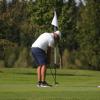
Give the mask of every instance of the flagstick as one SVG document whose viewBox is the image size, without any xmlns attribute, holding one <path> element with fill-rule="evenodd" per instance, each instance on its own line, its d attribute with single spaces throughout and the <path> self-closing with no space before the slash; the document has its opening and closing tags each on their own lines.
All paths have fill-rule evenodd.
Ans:
<svg viewBox="0 0 100 100">
<path fill-rule="evenodd" d="M 57 31 L 58 27 L 58 22 L 56 13 L 56 9 L 54 7 L 54 17 L 55 17 L 53 22 L 54 28 L 54 32 Z M 57 55 L 57 45 L 55 43 L 54 54 L 54 64 L 58 63 L 57 62 L 57 57 L 56 59 Z"/>
<path fill-rule="evenodd" d="M 57 64 L 57 45 L 55 43 L 54 54 L 54 64 Z M 56 79 L 56 66 L 54 66 L 55 68 L 55 84 L 57 84 Z M 54 32 L 57 31 L 58 27 L 54 26 Z M 55 12 L 56 12 L 55 8 L 54 11 Z"/>
<path fill-rule="evenodd" d="M 54 54 L 54 64 L 57 64 L 57 47 L 55 43 Z M 55 85 L 56 83 L 56 66 L 54 66 L 55 68 Z"/>
<path fill-rule="evenodd" d="M 57 62 L 57 45 L 55 43 L 54 54 L 54 64 L 58 63 Z M 57 31 L 57 27 L 54 26 L 54 32 Z"/>
<path fill-rule="evenodd" d="M 54 9 L 54 16 L 51 24 L 54 26 L 54 32 L 57 31 L 58 27 L 58 22 L 56 12 L 55 7 Z M 54 64 L 58 63 L 57 62 L 57 57 L 56 59 L 57 53 L 57 46 L 55 42 L 54 55 Z M 54 66 L 55 70 L 55 85 L 57 83 L 56 80 L 56 65 Z"/>
</svg>

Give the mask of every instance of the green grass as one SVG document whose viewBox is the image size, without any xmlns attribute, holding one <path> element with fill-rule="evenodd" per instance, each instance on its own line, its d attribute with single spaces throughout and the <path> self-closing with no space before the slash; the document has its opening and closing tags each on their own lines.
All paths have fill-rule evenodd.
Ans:
<svg viewBox="0 0 100 100">
<path fill-rule="evenodd" d="M 36 86 L 37 78 L 36 73 L 36 69 L 28 68 L 30 69 L 24 68 L 1 68 L 0 71 L 0 100 L 100 100 L 100 88 L 97 88 L 98 85 L 100 85 L 100 72 L 98 71 L 80 70 L 67 70 L 69 69 L 63 70 L 57 70 L 57 82 L 59 82 L 58 86 L 53 85 L 53 87 L 49 88 L 37 88 Z M 48 70 L 47 75 L 47 79 L 50 84 L 54 84 L 53 79 L 50 73 L 50 70 Z"/>
</svg>

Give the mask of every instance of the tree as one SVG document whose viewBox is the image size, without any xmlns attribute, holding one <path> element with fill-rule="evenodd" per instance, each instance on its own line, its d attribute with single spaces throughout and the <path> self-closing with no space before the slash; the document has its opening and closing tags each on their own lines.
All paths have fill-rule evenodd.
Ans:
<svg viewBox="0 0 100 100">
<path fill-rule="evenodd" d="M 84 9 L 86 10 L 81 9 L 80 15 L 80 19 L 77 23 L 77 25 L 79 33 L 77 35 L 77 39 L 79 46 L 78 50 L 79 58 L 82 62 L 84 67 L 85 66 L 89 66 L 92 69 L 99 69 L 100 63 L 99 64 L 100 59 L 99 46 L 100 48 L 99 40 L 100 40 L 98 36 L 99 35 L 97 31 L 98 31 L 98 23 L 95 23 L 97 19 L 96 18 L 98 17 L 96 9 L 97 10 L 98 10 L 98 6 L 97 6 L 96 2 L 92 1 L 88 1 L 88 4 L 86 8 Z"/>
</svg>

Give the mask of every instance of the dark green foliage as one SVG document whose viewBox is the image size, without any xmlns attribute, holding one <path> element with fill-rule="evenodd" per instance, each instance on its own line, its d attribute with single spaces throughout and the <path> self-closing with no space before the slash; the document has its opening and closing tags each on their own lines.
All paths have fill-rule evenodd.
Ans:
<svg viewBox="0 0 100 100">
<path fill-rule="evenodd" d="M 79 45 L 78 51 L 77 53 L 79 54 L 79 58 L 83 63 L 84 66 L 88 66 L 92 69 L 100 69 L 100 62 L 99 64 L 100 57 L 99 59 L 100 53 L 100 47 L 99 49 L 100 45 L 99 43 L 100 41 L 100 34 L 97 33 L 99 33 L 99 29 L 100 27 L 98 25 L 100 24 L 96 23 L 97 18 L 96 20 L 97 16 L 98 18 L 98 12 L 96 11 L 98 7 L 96 3 L 97 2 L 92 1 L 90 3 L 89 1 L 87 8 L 83 9 L 81 9 L 80 14 L 81 19 L 77 21 L 78 31 L 79 31 L 77 35 L 76 34 L 77 41 Z"/>
<path fill-rule="evenodd" d="M 0 2 L 0 60 L 3 60 L 6 67 L 12 67 L 17 63 L 16 65 L 24 66 L 21 63 L 22 59 L 28 62 L 24 65 L 27 66 L 31 66 L 31 61 L 28 60 L 31 59 L 31 55 L 30 51 L 31 45 L 35 40 L 38 36 L 44 32 L 53 32 L 53 27 L 51 23 L 53 16 L 53 12 L 54 8 L 56 8 L 59 26 L 60 31 L 61 30 L 62 34 L 62 38 L 58 46 L 59 51 L 60 55 L 57 56 L 58 62 L 59 64 L 59 57 L 63 66 L 66 66 L 72 68 L 75 66 L 78 68 L 86 68 L 99 70 L 100 68 L 100 13 L 99 15 L 100 9 L 100 4 L 95 0 L 88 0 L 87 5 L 86 7 L 82 6 L 78 7 L 75 7 L 75 5 L 74 0 L 66 4 L 63 4 L 62 0 L 37 0 L 37 1 L 33 3 L 32 1 L 28 2 L 23 1 L 19 2 L 18 0 L 14 0 L 13 3 L 8 6 L 4 2 Z M 26 55 L 26 56 L 21 57 L 21 53 L 24 48 L 27 48 L 23 55 L 27 54 Z M 29 50 L 29 55 L 28 53 Z"/>
</svg>

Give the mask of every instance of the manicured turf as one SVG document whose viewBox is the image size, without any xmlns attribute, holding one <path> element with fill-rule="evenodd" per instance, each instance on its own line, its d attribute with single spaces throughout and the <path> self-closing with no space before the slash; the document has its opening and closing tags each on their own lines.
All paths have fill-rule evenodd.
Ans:
<svg viewBox="0 0 100 100">
<path fill-rule="evenodd" d="M 36 73 L 36 69 L 28 68 L 12 68 L 4 69 L 6 68 L 1 68 L 0 71 L 0 100 L 100 100 L 100 88 L 97 88 L 98 85 L 100 85 L 100 72 L 98 71 L 79 70 L 67 70 L 69 69 L 63 70 L 57 70 L 57 82 L 59 82 L 58 86 L 55 86 L 53 80 L 52 76 L 51 75 L 50 70 L 48 70 L 47 75 L 47 79 L 49 83 L 53 85 L 53 87 L 49 88 L 37 88 L 36 85 L 37 80 Z"/>
</svg>

